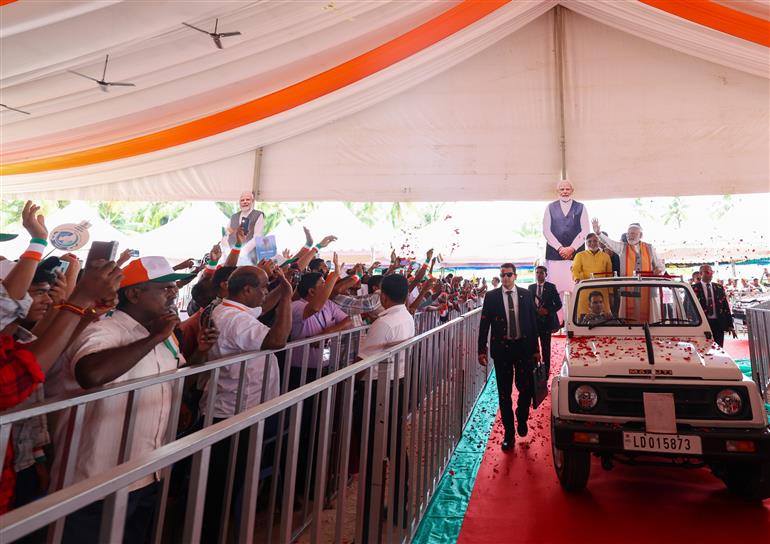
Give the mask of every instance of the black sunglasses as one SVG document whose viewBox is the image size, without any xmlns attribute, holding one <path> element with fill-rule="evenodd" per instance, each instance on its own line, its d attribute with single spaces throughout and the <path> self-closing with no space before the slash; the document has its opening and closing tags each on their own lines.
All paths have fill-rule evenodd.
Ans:
<svg viewBox="0 0 770 544">
<path fill-rule="evenodd" d="M 500 276 L 501 278 L 506 277 L 513 277 L 515 273 L 513 272 L 501 272 Z"/>
</svg>

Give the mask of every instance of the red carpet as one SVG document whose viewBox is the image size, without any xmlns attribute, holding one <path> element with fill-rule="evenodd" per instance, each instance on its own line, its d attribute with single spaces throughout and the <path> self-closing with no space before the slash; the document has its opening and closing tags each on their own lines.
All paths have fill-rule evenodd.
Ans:
<svg viewBox="0 0 770 544">
<path fill-rule="evenodd" d="M 553 468 L 550 449 L 550 400 L 546 400 L 530 418 L 530 433 L 525 439 L 518 438 L 513 452 L 501 452 L 502 427 L 498 416 L 477 478 L 458 541 L 462 544 L 545 543 L 587 542 L 593 544 L 618 543 L 685 542 L 696 544 L 723 542 L 770 543 L 770 499 L 761 504 L 746 503 L 730 495 L 719 481 L 706 469 L 692 470 L 618 466 L 606 473 L 595 459 L 587 489 L 583 494 L 569 495 L 561 490 Z M 560 361 L 563 355 L 563 341 L 554 339 L 552 361 Z M 731 343 L 726 346 L 734 357 L 740 357 Z"/>
<path fill-rule="evenodd" d="M 725 349 L 734 359 L 747 359 L 750 357 L 748 341 L 747 339 L 739 339 L 725 338 Z"/>
</svg>

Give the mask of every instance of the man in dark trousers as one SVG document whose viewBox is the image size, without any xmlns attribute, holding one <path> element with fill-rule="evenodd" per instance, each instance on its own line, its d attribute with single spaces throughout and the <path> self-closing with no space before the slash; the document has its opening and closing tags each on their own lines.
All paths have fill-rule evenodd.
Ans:
<svg viewBox="0 0 770 544">
<path fill-rule="evenodd" d="M 551 335 L 560 328 L 557 312 L 562 308 L 562 302 L 554 284 L 546 281 L 547 267 L 540 265 L 535 268 L 536 283 L 529 285 L 528 289 L 534 300 L 537 316 L 537 327 L 541 354 L 546 367 L 550 370 Z"/>
<path fill-rule="evenodd" d="M 483 366 L 488 365 L 487 338 L 491 335 L 490 352 L 493 359 L 497 380 L 500 410 L 505 432 L 502 449 L 507 450 L 513 447 L 515 441 L 514 428 L 514 417 L 511 398 L 514 375 L 518 396 L 516 415 L 518 420 L 516 430 L 522 438 L 527 435 L 528 430 L 527 421 L 533 393 L 532 373 L 535 362 L 539 361 L 537 320 L 534 302 L 529 291 L 515 286 L 516 268 L 512 263 L 505 263 L 500 267 L 501 288 L 493 289 L 486 295 L 482 310 L 478 342 L 478 362 Z"/>
<path fill-rule="evenodd" d="M 724 346 L 724 331 L 730 332 L 734 338 L 737 338 L 730 308 L 724 288 L 720 285 L 712 282 L 713 270 L 710 265 L 702 265 L 700 269 L 701 281 L 693 284 L 693 289 L 699 302 L 705 313 L 715 341 L 720 346 Z"/>
</svg>

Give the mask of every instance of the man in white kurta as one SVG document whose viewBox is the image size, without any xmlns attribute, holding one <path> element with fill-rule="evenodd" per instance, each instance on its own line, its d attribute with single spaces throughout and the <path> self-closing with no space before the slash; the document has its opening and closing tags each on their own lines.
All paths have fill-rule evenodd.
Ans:
<svg viewBox="0 0 770 544">
<path fill-rule="evenodd" d="M 642 272 L 660 274 L 664 273 L 665 266 L 658 256 L 654 248 L 651 244 L 642 241 L 642 229 L 639 223 L 630 223 L 626 234 L 627 242 L 613 240 L 601 232 L 601 228 L 597 219 L 592 219 L 593 229 L 603 243 L 619 256 L 620 262 L 620 276 L 632 276 L 636 272 Z"/>
<path fill-rule="evenodd" d="M 589 230 L 589 218 L 587 210 L 583 204 L 572 199 L 573 187 L 569 181 L 563 179 L 557 186 L 559 199 L 549 204 L 546 208 L 543 220 L 543 234 L 547 241 L 546 252 L 546 263 L 549 278 L 555 285 L 562 299 L 565 291 L 571 292 L 574 286 L 571 270 L 572 263 L 575 255 L 582 247 Z M 558 314 L 559 320 L 563 320 L 561 309 Z"/>
</svg>

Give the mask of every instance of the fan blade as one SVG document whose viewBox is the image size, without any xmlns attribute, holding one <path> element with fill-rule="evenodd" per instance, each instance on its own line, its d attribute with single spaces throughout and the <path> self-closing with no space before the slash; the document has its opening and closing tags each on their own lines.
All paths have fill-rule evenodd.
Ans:
<svg viewBox="0 0 770 544">
<path fill-rule="evenodd" d="M 107 66 L 109 58 L 109 54 L 106 55 L 102 79 L 103 82 L 106 78 L 106 74 Z"/>
<path fill-rule="evenodd" d="M 189 24 L 183 22 L 182 24 L 188 27 L 203 33 L 208 34 L 206 35 L 211 34 L 207 31 Z"/>
<path fill-rule="evenodd" d="M 215 34 L 217 34 L 218 24 L 218 17 L 215 21 L 215 28 L 213 32 Z"/>
<path fill-rule="evenodd" d="M 235 31 L 237 32 L 233 32 L 219 33 L 219 37 L 228 37 L 241 35 L 241 32 Z"/>
<path fill-rule="evenodd" d="M 68 70 L 70 73 L 86 78 L 95 82 L 99 83 L 99 80 L 90 76 L 77 72 L 73 70 Z"/>
<path fill-rule="evenodd" d="M 133 83 L 123 82 L 105 82 L 105 85 L 112 86 L 130 86 L 134 87 L 137 86 Z"/>
<path fill-rule="evenodd" d="M 223 47 L 220 39 L 218 35 L 213 35 L 215 36 L 212 36 L 217 48 L 222 49 L 223 49 Z"/>
</svg>

